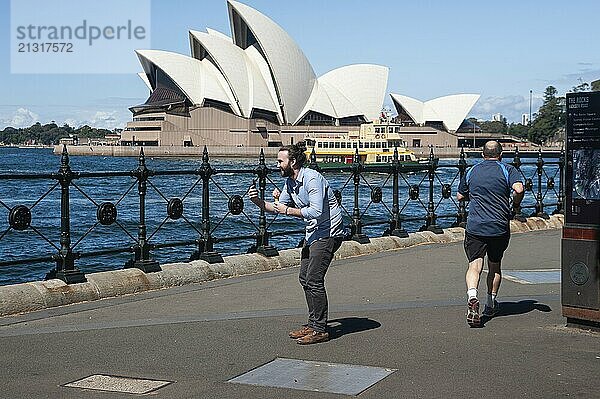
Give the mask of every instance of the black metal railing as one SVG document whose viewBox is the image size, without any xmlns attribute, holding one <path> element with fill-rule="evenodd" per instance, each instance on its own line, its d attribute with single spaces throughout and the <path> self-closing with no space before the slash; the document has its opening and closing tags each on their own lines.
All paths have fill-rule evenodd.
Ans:
<svg viewBox="0 0 600 399">
<path fill-rule="evenodd" d="M 261 199 L 269 198 L 267 192 L 281 184 L 274 181 L 277 169 L 267 167 L 264 154 L 261 149 L 257 167 L 212 167 L 206 147 L 199 167 L 185 170 L 156 170 L 149 168 L 142 148 L 139 155 L 137 168 L 129 171 L 83 172 L 71 170 L 68 151 L 64 146 L 58 171 L 53 173 L 0 174 L 0 181 L 10 181 L 24 188 L 31 180 L 49 182 L 49 188 L 35 199 L 18 197 L 12 184 L 10 194 L 0 192 L 0 208 L 6 209 L 8 226 L 0 226 L 0 277 L 7 267 L 53 262 L 55 267 L 46 274 L 46 278 L 58 278 L 70 283 L 85 282 L 85 275 L 80 267 L 81 259 L 129 253 L 125 267 L 137 267 L 147 273 L 162 270 L 155 256 L 165 249 L 193 248 L 184 259 L 181 255 L 171 260 L 204 260 L 211 263 L 223 262 L 222 253 L 256 252 L 266 256 L 276 256 L 279 250 L 271 243 L 275 238 L 286 239 L 289 247 L 291 236 L 299 240 L 303 235 L 303 227 L 299 222 L 268 214 L 253 206 L 245 208 L 248 190 L 252 183 L 256 183 Z M 391 163 L 371 165 L 361 163 L 357 149 L 352 164 L 333 167 L 318 167 L 314 152 L 310 158 L 309 167 L 317 169 L 328 177 L 350 231 L 348 238 L 363 243 L 369 242 L 369 236 L 381 235 L 408 236 L 408 231 L 423 230 L 441 233 L 442 227 L 466 225 L 467 203 L 455 199 L 457 185 L 469 168 L 463 150 L 458 161 L 440 162 L 432 147 L 425 162 L 411 163 L 401 161 L 395 148 Z M 525 209 L 533 209 L 529 216 L 548 217 L 547 210 L 554 206 L 553 213 L 563 213 L 564 195 L 563 177 L 565 161 L 564 150 L 558 160 L 546 160 L 540 150 L 535 163 L 522 162 L 517 150 L 512 163 L 522 176 L 527 195 L 521 206 L 514 210 L 516 220 L 525 220 Z M 79 237 L 72 237 L 73 209 L 76 204 L 78 209 L 75 220 L 80 224 L 92 224 L 86 228 L 77 225 Z M 46 218 L 58 205 L 60 201 L 60 223 L 47 222 Z M 51 248 L 51 253 L 39 248 L 39 242 Z M 155 217 L 149 226 L 148 214 L 150 208 Z M 119 198 L 111 200 L 99 200 L 110 194 Z M 175 237 L 180 231 L 185 231 L 180 240 Z M 102 188 L 106 188 L 111 193 L 103 195 Z M 42 202 L 46 208 L 37 211 Z"/>
</svg>

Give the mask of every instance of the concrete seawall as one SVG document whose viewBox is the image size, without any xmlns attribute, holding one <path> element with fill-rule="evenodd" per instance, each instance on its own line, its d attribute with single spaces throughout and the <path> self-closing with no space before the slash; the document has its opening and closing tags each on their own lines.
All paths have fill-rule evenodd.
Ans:
<svg viewBox="0 0 600 399">
<path fill-rule="evenodd" d="M 94 146 L 76 145 L 78 146 L 67 145 L 68 155 L 95 156 L 128 157 L 138 157 L 142 147 L 146 157 L 158 157 L 185 158 L 189 157 L 202 158 L 204 147 L 163 146 Z M 258 158 L 261 147 L 236 147 L 214 146 L 206 146 L 211 158 Z M 263 147 L 263 151 L 266 157 L 275 158 L 278 151 L 278 147 Z M 56 145 L 54 148 L 54 154 L 58 155 L 62 153 L 63 145 Z"/>
<path fill-rule="evenodd" d="M 177 263 L 161 265 L 163 271 L 147 274 L 136 268 L 87 274 L 87 283 L 68 285 L 61 280 L 40 281 L 4 286 L 0 286 L 0 316 L 23 313 L 76 303 L 96 300 L 190 284 L 206 282 L 215 279 L 226 278 L 298 266 L 300 262 L 300 249 L 281 250 L 279 256 L 271 258 L 256 254 L 244 254 L 225 257 L 224 263 L 210 264 L 204 261 L 195 261 L 187 263 Z M 352 241 L 345 242 L 336 254 L 335 259 L 342 259 L 385 251 L 394 250 L 426 244 L 458 242 L 464 240 L 464 228 L 447 228 L 442 235 L 426 232 L 411 233 L 408 238 L 386 237 L 372 238 L 370 244 L 362 244 Z M 561 215 L 554 215 L 548 220 L 535 217 L 529 218 L 526 223 L 511 221 L 511 230 L 512 234 L 531 231 L 562 228 L 565 218 Z"/>
<path fill-rule="evenodd" d="M 67 149 L 70 155 L 95 156 L 128 157 L 137 157 L 142 147 L 134 146 L 94 146 L 78 145 L 76 146 L 68 145 Z M 279 147 L 236 147 L 214 146 L 207 146 L 208 153 L 211 158 L 258 158 L 261 148 L 267 158 L 276 158 Z M 202 156 L 204 147 L 163 146 L 143 146 L 146 157 L 164 157 L 181 158 L 192 157 L 201 158 Z M 443 147 L 434 149 L 437 157 L 446 158 L 458 158 L 460 153 L 460 148 Z M 429 148 L 418 147 L 420 148 L 409 148 L 418 156 L 424 158 L 429 155 Z M 54 154 L 59 155 L 63 149 L 63 145 L 58 145 L 54 147 Z"/>
</svg>

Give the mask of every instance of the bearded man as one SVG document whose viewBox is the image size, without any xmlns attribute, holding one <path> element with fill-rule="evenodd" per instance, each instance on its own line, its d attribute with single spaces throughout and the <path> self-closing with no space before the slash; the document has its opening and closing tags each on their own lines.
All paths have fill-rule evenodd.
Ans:
<svg viewBox="0 0 600 399">
<path fill-rule="evenodd" d="M 328 302 L 324 279 L 335 252 L 341 245 L 344 235 L 341 210 L 327 180 L 318 171 L 304 167 L 306 157 L 303 146 L 297 144 L 280 147 L 277 158 L 277 165 L 282 177 L 287 177 L 283 192 L 277 189 L 273 190 L 274 202 L 268 202 L 260 199 L 256 187 L 252 186 L 249 190 L 249 196 L 253 203 L 266 211 L 303 219 L 306 225 L 304 245 L 302 249 L 299 281 L 304 290 L 308 311 L 308 323 L 300 328 L 289 333 L 290 338 L 294 338 L 298 344 L 304 345 L 328 341 L 329 337 L 327 330 Z"/>
</svg>

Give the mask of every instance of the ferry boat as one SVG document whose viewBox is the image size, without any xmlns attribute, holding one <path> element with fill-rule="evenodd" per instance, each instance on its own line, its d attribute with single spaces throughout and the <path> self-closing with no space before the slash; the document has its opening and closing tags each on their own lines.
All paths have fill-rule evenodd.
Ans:
<svg viewBox="0 0 600 399">
<path fill-rule="evenodd" d="M 348 134 L 307 134 L 304 140 L 307 148 L 305 154 L 309 158 L 314 149 L 317 163 L 321 166 L 342 166 L 352 164 L 357 148 L 361 164 L 367 165 L 388 165 L 394 160 L 394 149 L 397 148 L 399 162 L 403 164 L 417 164 L 426 160 L 421 160 L 415 155 L 413 151 L 406 149 L 405 144 L 399 137 L 389 138 L 384 134 L 369 134 L 368 130 L 362 129 L 360 131 L 354 132 L 348 132 Z"/>
</svg>

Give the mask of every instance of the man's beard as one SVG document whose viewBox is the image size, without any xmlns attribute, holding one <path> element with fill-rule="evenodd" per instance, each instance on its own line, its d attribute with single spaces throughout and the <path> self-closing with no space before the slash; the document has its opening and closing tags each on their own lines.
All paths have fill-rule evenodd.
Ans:
<svg viewBox="0 0 600 399">
<path fill-rule="evenodd" d="M 293 169 L 289 164 L 288 166 L 280 171 L 282 177 L 291 177 L 293 174 Z"/>
</svg>

